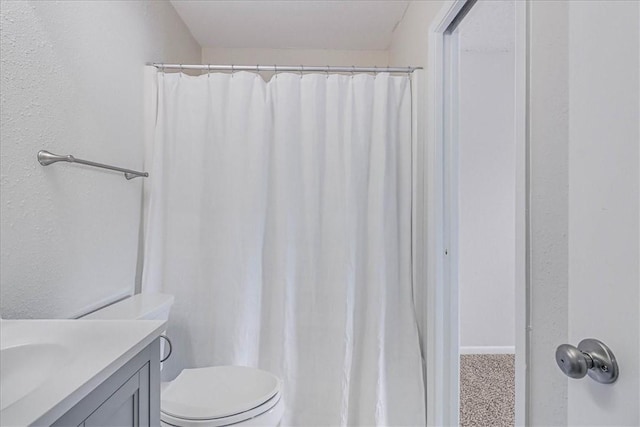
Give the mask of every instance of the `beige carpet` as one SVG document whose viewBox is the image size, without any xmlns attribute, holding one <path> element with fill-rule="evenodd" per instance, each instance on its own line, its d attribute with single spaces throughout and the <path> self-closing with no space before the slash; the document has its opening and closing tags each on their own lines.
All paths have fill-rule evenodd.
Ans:
<svg viewBox="0 0 640 427">
<path fill-rule="evenodd" d="M 474 354 L 472 355 L 461 355 L 460 366 L 460 425 L 464 427 L 471 426 L 489 426 L 493 427 L 514 426 L 514 400 L 515 396 L 514 381 L 514 354 Z"/>
</svg>

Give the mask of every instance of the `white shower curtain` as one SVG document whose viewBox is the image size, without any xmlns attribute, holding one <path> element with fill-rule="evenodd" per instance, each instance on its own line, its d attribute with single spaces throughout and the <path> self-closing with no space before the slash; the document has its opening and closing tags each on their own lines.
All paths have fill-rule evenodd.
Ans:
<svg viewBox="0 0 640 427">
<path fill-rule="evenodd" d="M 286 404 L 283 426 L 425 425 L 425 412 L 422 366 L 412 299 L 411 266 L 411 105 L 409 79 L 405 76 L 279 74 L 266 84 L 257 73 L 191 75 L 158 73 L 157 113 L 150 169 L 150 188 L 145 231 L 143 291 L 171 293 L 176 298 L 167 330 L 174 343 L 174 354 L 165 365 L 165 378 L 174 378 L 182 368 L 229 364 L 253 366 L 268 370 L 283 378 Z"/>
</svg>

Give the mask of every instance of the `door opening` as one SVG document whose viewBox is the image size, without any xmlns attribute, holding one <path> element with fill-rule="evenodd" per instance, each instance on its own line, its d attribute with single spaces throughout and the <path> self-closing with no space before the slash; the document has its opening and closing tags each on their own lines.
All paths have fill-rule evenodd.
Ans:
<svg viewBox="0 0 640 427">
<path fill-rule="evenodd" d="M 429 243 L 433 256 L 427 261 L 432 271 L 429 284 L 433 325 L 430 345 L 440 347 L 428 355 L 428 372 L 438 373 L 428 391 L 429 423 L 449 425 L 523 425 L 526 418 L 526 292 L 526 156 L 526 68 L 526 9 L 516 1 L 487 2 L 457 1 L 444 9 L 432 28 L 431 99 L 432 106 L 430 147 L 432 170 L 428 200 L 432 205 Z"/>
</svg>

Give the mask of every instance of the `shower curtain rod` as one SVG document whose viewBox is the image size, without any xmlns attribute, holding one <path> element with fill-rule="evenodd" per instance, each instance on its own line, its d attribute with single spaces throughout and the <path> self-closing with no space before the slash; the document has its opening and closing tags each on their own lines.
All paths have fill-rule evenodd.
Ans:
<svg viewBox="0 0 640 427">
<path fill-rule="evenodd" d="M 202 65 L 172 64 L 154 63 L 150 65 L 162 70 L 167 69 L 194 70 L 211 71 L 253 71 L 260 72 L 264 71 L 283 72 L 334 72 L 353 73 L 357 72 L 362 73 L 378 73 L 382 72 L 395 73 L 411 73 L 415 70 L 422 69 L 422 67 L 367 67 L 345 66 L 316 66 L 260 65 Z"/>
</svg>

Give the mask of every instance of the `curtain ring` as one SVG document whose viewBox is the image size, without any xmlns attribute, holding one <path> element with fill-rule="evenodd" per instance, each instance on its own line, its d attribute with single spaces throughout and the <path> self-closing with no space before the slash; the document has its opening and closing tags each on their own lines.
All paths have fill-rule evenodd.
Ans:
<svg viewBox="0 0 640 427">
<path fill-rule="evenodd" d="M 178 64 L 180 65 L 180 78 L 182 78 L 182 75 L 184 71 L 183 69 L 183 65 L 182 64 Z"/>
<path fill-rule="evenodd" d="M 258 72 L 260 72 L 259 68 L 259 64 L 257 64 L 256 67 L 256 72 L 260 73 Z"/>
<path fill-rule="evenodd" d="M 302 65 L 300 65 L 300 78 L 304 77 L 303 76 L 304 66 Z"/>
<path fill-rule="evenodd" d="M 352 65 L 351 76 L 353 79 L 355 72 L 355 67 L 356 66 Z"/>
<path fill-rule="evenodd" d="M 325 70 L 326 74 L 326 77 L 328 80 L 329 76 L 329 65 L 327 65 Z"/>
<path fill-rule="evenodd" d="M 278 77 L 278 73 L 277 66 L 278 65 L 274 64 L 274 75 L 277 80 Z"/>
<path fill-rule="evenodd" d="M 233 63 L 231 66 L 231 76 L 233 79 L 235 70 L 235 66 Z"/>
<path fill-rule="evenodd" d="M 378 66 L 374 65 L 374 79 L 376 78 L 378 74 L 377 67 Z"/>
<path fill-rule="evenodd" d="M 208 72 L 207 74 L 208 78 L 210 78 L 211 70 L 211 64 L 208 64 L 207 67 Z"/>
</svg>

